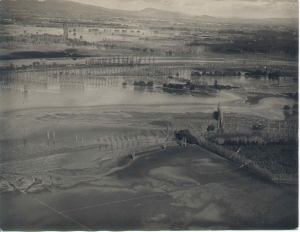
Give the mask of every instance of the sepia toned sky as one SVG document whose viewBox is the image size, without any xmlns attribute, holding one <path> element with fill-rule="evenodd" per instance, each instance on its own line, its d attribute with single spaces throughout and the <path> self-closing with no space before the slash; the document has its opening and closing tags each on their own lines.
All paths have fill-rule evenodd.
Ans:
<svg viewBox="0 0 300 232">
<path fill-rule="evenodd" d="M 257 18 L 298 18 L 299 7 L 298 6 L 298 0 L 71 0 L 77 2 L 99 6 L 113 9 L 130 10 L 141 10 L 148 7 L 171 11 L 179 11 L 193 15 L 207 15 L 219 17 L 234 17 Z"/>
</svg>

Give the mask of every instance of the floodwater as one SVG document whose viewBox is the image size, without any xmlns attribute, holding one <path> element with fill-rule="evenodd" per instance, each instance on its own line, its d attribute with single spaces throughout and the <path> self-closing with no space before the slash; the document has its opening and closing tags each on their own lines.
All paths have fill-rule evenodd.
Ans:
<svg viewBox="0 0 300 232">
<path fill-rule="evenodd" d="M 274 95 L 262 99 L 255 105 L 250 105 L 246 102 L 247 96 L 246 91 L 270 93 L 276 94 L 289 92 L 294 93 L 298 90 L 297 83 L 293 83 L 292 78 L 285 78 L 281 77 L 279 81 L 266 78 L 257 79 L 241 77 L 199 77 L 197 81 L 201 83 L 206 80 L 211 86 L 216 79 L 220 85 L 229 85 L 241 87 L 233 90 L 220 90 L 217 97 L 195 97 L 188 95 L 180 95 L 165 93 L 156 86 L 152 87 L 135 87 L 131 84 L 125 87 L 122 86 L 123 81 L 126 81 L 126 77 L 108 77 L 96 80 L 94 79 L 86 79 L 84 83 L 84 87 L 72 86 L 63 87 L 58 78 L 47 78 L 47 83 L 39 83 L 33 84 L 27 92 L 9 89 L 0 89 L 0 96 L 1 100 L 0 107 L 2 112 L 24 109 L 48 108 L 63 107 L 69 108 L 84 107 L 109 107 L 114 110 L 123 110 L 130 109 L 136 111 L 149 112 L 210 112 L 217 107 L 220 102 L 226 112 L 241 113 L 245 113 L 275 119 L 283 119 L 282 107 L 287 104 L 291 106 L 295 104 L 293 100 Z M 175 81 L 165 78 L 166 83 Z M 264 111 L 260 110 L 265 107 Z"/>
<path fill-rule="evenodd" d="M 205 80 L 209 85 L 213 85 L 216 80 L 220 85 L 227 85 L 239 87 L 244 90 L 251 91 L 260 91 L 276 93 L 294 93 L 298 91 L 298 83 L 293 82 L 293 77 L 281 77 L 275 80 L 263 77 L 261 78 L 253 78 L 245 77 L 243 71 L 241 76 L 210 76 L 192 77 L 192 80 L 201 83 Z"/>
<path fill-rule="evenodd" d="M 122 41 L 124 42 L 129 41 L 134 42 L 138 42 L 140 37 L 145 37 L 150 35 L 154 35 L 154 32 L 147 29 L 133 29 L 111 28 L 107 27 L 103 28 L 96 27 L 92 28 L 84 27 L 71 27 L 73 28 L 68 28 L 69 38 L 75 39 L 80 39 L 80 36 L 82 36 L 82 39 L 89 42 L 106 41 Z M 63 28 L 47 27 L 39 27 L 25 26 L 21 27 L 17 25 L 12 25 L 6 26 L 4 25 L 3 29 L 8 32 L 12 35 L 17 35 L 24 34 L 44 34 L 44 33 L 56 35 L 63 35 Z M 74 32 L 73 29 L 77 29 Z M 89 29 L 97 29 L 95 30 L 91 30 Z M 114 30 L 119 30 L 117 31 Z"/>
</svg>

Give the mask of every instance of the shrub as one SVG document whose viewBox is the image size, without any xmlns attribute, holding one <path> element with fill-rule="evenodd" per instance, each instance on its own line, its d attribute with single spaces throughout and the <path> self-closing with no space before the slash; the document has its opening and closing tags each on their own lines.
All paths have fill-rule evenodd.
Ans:
<svg viewBox="0 0 300 232">
<path fill-rule="evenodd" d="M 190 86 L 190 90 L 195 90 L 196 88 L 195 84 L 193 84 Z"/>
<path fill-rule="evenodd" d="M 146 85 L 147 84 L 143 81 L 137 81 L 139 82 L 135 81 L 134 84 L 136 86 L 145 87 Z"/>
<path fill-rule="evenodd" d="M 215 130 L 215 126 L 211 124 L 211 126 L 210 124 L 207 128 L 208 133 L 210 131 L 214 131 Z"/>
</svg>

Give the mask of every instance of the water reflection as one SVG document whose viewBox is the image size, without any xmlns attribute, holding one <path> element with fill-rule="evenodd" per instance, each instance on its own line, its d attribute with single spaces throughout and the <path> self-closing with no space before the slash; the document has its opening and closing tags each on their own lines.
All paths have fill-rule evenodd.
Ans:
<svg viewBox="0 0 300 232">
<path fill-rule="evenodd" d="M 60 69 L 30 70 L 16 71 L 8 72 L 2 75 L 1 89 L 10 89 L 18 91 L 31 91 L 44 90 L 60 92 L 81 92 L 87 89 L 114 86 L 122 86 L 123 83 L 134 80 L 141 74 L 142 75 L 148 73 L 155 73 L 156 68 L 152 66 L 153 72 L 148 71 L 152 68 L 150 67 L 137 68 L 123 67 L 108 67 L 95 69 L 91 67 L 81 68 L 70 67 L 69 69 L 59 70 Z M 293 93 L 298 91 L 298 86 L 294 83 L 292 78 L 281 77 L 275 80 L 266 77 L 258 78 L 245 77 L 244 75 L 238 76 L 194 76 L 187 78 L 181 78 L 173 76 L 151 76 L 151 80 L 153 80 L 155 85 L 162 86 L 159 82 L 170 83 L 176 83 L 180 82 L 184 84 L 188 80 L 199 85 L 214 85 L 215 81 L 220 85 L 226 85 L 235 86 L 240 88 L 232 91 L 242 92 L 251 92 L 256 91 L 278 93 Z M 137 93 L 149 92 L 153 92 L 155 88 L 143 87 L 136 87 L 132 90 Z M 179 68 L 179 76 L 185 74 L 184 69 L 181 73 Z M 124 72 L 127 73 L 123 75 L 119 72 Z M 164 71 L 168 74 L 168 69 Z"/>
<path fill-rule="evenodd" d="M 121 86 L 124 81 L 122 76 L 93 76 L 85 77 L 73 75 L 67 75 L 59 73 L 48 76 L 44 76 L 37 74 L 33 74 L 30 72 L 25 72 L 21 73 L 18 72 L 4 76 L 1 85 L 1 89 L 12 89 L 12 90 L 28 92 L 28 91 L 45 90 L 68 91 L 84 91 L 87 87 L 96 88 L 102 86 Z"/>
<path fill-rule="evenodd" d="M 150 93 L 154 92 L 154 87 L 152 86 L 143 86 L 145 87 L 138 86 L 134 86 L 133 89 L 135 93 L 144 93 L 148 92 Z"/>
<path fill-rule="evenodd" d="M 235 91 L 245 91 L 245 90 L 249 91 L 253 90 L 260 91 L 269 91 L 275 93 L 294 92 L 298 91 L 298 87 L 293 81 L 292 77 L 285 78 L 287 77 L 280 77 L 277 79 L 269 79 L 268 77 L 254 78 L 250 77 L 246 77 L 243 75 L 241 76 L 199 76 L 201 77 L 193 76 L 191 77 L 191 81 L 196 84 L 202 84 L 206 82 L 209 85 L 214 85 L 215 81 L 221 85 L 227 85 L 239 87 L 241 88 Z"/>
</svg>

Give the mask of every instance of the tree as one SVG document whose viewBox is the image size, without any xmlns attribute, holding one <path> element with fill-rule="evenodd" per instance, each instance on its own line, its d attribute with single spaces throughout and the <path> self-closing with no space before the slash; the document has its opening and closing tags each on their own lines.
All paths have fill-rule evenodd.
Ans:
<svg viewBox="0 0 300 232">
<path fill-rule="evenodd" d="M 298 93 L 297 91 L 294 95 L 294 100 L 298 101 Z"/>
<path fill-rule="evenodd" d="M 214 85 L 215 89 L 216 88 L 218 87 L 217 80 L 215 80 Z"/>
<path fill-rule="evenodd" d="M 214 116 L 212 117 L 216 120 L 218 120 L 219 116 L 219 112 L 218 111 L 214 111 L 212 116 Z"/>
<path fill-rule="evenodd" d="M 298 104 L 294 104 L 293 106 L 293 110 L 298 110 Z"/>
<path fill-rule="evenodd" d="M 197 144 L 197 145 L 199 144 L 197 140 L 194 136 L 192 136 L 189 130 L 181 130 L 175 134 L 176 138 L 180 140 L 183 140 L 185 138 L 187 142 L 187 143 L 192 144 Z"/>
<path fill-rule="evenodd" d="M 286 110 L 290 110 L 292 108 L 288 105 L 284 105 L 283 109 Z"/>
<path fill-rule="evenodd" d="M 206 90 L 208 83 L 205 81 L 203 81 L 203 89 Z"/>
<path fill-rule="evenodd" d="M 199 71 L 192 71 L 191 76 L 195 76 L 200 77 L 201 75 Z"/>
<path fill-rule="evenodd" d="M 147 84 L 148 87 L 152 87 L 153 85 L 153 81 L 148 81 Z"/>
<path fill-rule="evenodd" d="M 11 71 L 13 69 L 15 69 L 15 67 L 13 63 L 10 63 L 10 67 Z"/>
</svg>

